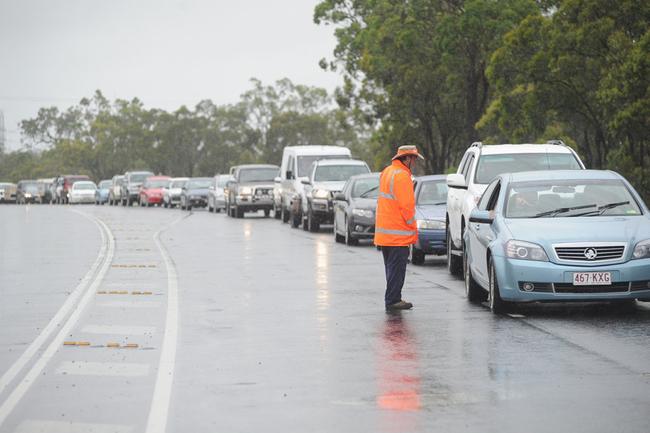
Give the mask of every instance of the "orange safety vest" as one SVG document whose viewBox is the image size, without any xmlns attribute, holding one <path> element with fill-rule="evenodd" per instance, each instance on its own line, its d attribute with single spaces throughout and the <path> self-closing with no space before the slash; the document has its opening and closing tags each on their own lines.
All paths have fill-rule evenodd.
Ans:
<svg viewBox="0 0 650 433">
<path fill-rule="evenodd" d="M 400 160 L 393 160 L 391 165 L 383 170 L 380 177 L 379 190 L 376 212 L 376 224 L 374 240 L 375 245 L 382 246 L 406 246 L 416 243 L 418 234 L 415 218 L 415 206 L 414 187 L 411 178 L 411 172 Z"/>
</svg>

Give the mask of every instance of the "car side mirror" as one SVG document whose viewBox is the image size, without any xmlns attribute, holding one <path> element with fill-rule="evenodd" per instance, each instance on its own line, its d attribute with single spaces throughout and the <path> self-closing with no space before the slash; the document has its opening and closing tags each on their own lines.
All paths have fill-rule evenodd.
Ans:
<svg viewBox="0 0 650 433">
<path fill-rule="evenodd" d="M 334 194 L 333 199 L 333 200 L 338 201 L 346 201 L 346 199 L 345 195 L 341 192 Z"/>
<path fill-rule="evenodd" d="M 492 224 L 495 219 L 490 211 L 474 209 L 470 214 L 469 222 L 473 223 Z"/>
<path fill-rule="evenodd" d="M 311 185 L 311 181 L 307 177 L 303 177 L 302 179 L 301 177 L 301 183 L 305 185 Z"/>
<path fill-rule="evenodd" d="M 286 179 L 290 180 L 293 179 L 293 174 L 291 170 L 287 170 L 286 173 Z"/>
<path fill-rule="evenodd" d="M 463 175 L 461 174 L 449 174 L 447 177 L 447 184 L 449 188 L 463 189 L 467 189 L 467 186 L 466 181 Z"/>
</svg>

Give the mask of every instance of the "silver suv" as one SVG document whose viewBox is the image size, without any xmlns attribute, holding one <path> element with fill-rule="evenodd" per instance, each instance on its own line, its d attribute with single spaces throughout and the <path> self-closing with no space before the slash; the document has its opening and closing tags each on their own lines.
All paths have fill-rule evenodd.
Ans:
<svg viewBox="0 0 650 433">
<path fill-rule="evenodd" d="M 503 173 L 546 170 L 586 169 L 576 152 L 558 139 L 542 144 L 514 144 L 484 145 L 480 142 L 475 142 L 467 149 L 455 174 L 448 175 L 447 180 L 448 187 L 446 224 L 447 254 L 447 266 L 450 273 L 460 276 L 462 274 L 463 236 L 470 212 L 474 209 L 481 196 L 492 179 Z"/>
</svg>

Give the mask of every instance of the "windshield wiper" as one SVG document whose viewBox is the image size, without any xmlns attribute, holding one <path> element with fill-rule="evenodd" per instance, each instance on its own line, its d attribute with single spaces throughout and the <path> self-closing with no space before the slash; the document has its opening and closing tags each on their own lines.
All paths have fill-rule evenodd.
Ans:
<svg viewBox="0 0 650 433">
<path fill-rule="evenodd" d="M 360 195 L 361 198 L 365 198 L 366 195 L 380 188 L 378 187 L 380 186 L 376 186 L 368 190 L 361 194 Z"/>
<path fill-rule="evenodd" d="M 595 204 L 589 204 L 591 205 L 586 205 L 571 207 L 563 207 L 539 213 L 531 217 L 536 218 L 547 216 L 554 216 L 563 213 L 569 212 L 573 210 L 585 209 L 598 206 Z"/>
<path fill-rule="evenodd" d="M 621 206 L 626 205 L 630 203 L 629 201 L 624 201 L 622 202 L 616 202 L 610 203 L 600 206 L 598 206 L 597 210 L 595 210 L 574 215 L 571 215 L 574 217 L 592 215 L 601 215 L 607 210 L 615 208 L 619 206 Z"/>
</svg>

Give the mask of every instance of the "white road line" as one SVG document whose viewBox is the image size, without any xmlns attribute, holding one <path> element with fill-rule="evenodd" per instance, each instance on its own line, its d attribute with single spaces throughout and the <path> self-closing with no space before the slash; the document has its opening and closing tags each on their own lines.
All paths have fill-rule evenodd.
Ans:
<svg viewBox="0 0 650 433">
<path fill-rule="evenodd" d="M 93 217 L 105 231 L 108 242 L 108 248 L 102 265 L 100 269 L 92 283 L 65 323 L 51 342 L 23 379 L 15 388 L 5 401 L 0 406 L 0 427 L 19 402 L 39 376 L 47 364 L 61 347 L 65 338 L 67 337 L 88 304 L 93 298 L 97 289 L 101 283 L 108 270 L 114 254 L 115 248 L 114 238 L 109 228 L 99 219 Z"/>
<path fill-rule="evenodd" d="M 156 327 L 150 326 L 132 326 L 110 325 L 87 325 L 81 328 L 80 332 L 94 334 L 102 334 L 106 335 L 110 334 L 123 335 L 147 335 L 154 334 L 156 330 Z"/>
<path fill-rule="evenodd" d="M 69 361 L 64 361 L 56 370 L 56 374 L 63 375 L 98 376 L 113 376 L 132 377 L 147 376 L 149 373 L 149 364 L 135 363 L 127 363 L 121 362 L 117 363 L 103 362 Z"/>
<path fill-rule="evenodd" d="M 102 240 L 102 244 L 97 258 L 89 270 L 55 315 L 23 353 L 0 378 L 0 395 L 15 378 L 18 374 L 40 349 L 47 340 L 74 307 L 80 297 L 87 288 L 105 256 L 109 241 L 102 228 L 97 221 L 91 219 L 99 228 Z M 76 212 L 87 218 L 86 215 Z"/>
<path fill-rule="evenodd" d="M 165 433 L 171 396 L 174 372 L 178 330 L 178 304 L 177 275 L 174 263 L 167 251 L 160 241 L 160 235 L 163 230 L 172 226 L 188 216 L 184 216 L 175 220 L 167 227 L 156 232 L 153 238 L 162 256 L 167 270 L 168 286 L 166 321 L 161 353 L 154 392 L 147 422 L 146 433 Z"/>
<path fill-rule="evenodd" d="M 134 431 L 133 426 L 110 424 L 84 423 L 77 423 L 61 421 L 35 420 L 26 420 L 18 426 L 14 433 L 130 433 Z"/>
</svg>

